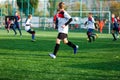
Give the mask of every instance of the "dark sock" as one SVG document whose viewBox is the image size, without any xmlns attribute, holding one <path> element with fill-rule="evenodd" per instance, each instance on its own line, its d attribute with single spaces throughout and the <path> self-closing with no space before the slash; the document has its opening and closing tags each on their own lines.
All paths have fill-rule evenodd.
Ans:
<svg viewBox="0 0 120 80">
<path fill-rule="evenodd" d="M 53 54 L 56 55 L 57 55 L 58 49 L 59 51 L 60 44 L 56 44 L 54 50 Z"/>
<path fill-rule="evenodd" d="M 34 40 L 35 39 L 35 35 L 33 33 L 32 35 L 32 40 Z"/>
<path fill-rule="evenodd" d="M 115 34 L 113 33 L 112 34 L 115 41 L 116 39 Z"/>
<path fill-rule="evenodd" d="M 95 37 L 93 36 L 92 35 L 93 41 L 95 41 Z"/>
<path fill-rule="evenodd" d="M 17 33 L 15 29 L 16 28 L 12 28 L 16 36 Z"/>
<path fill-rule="evenodd" d="M 19 28 L 18 30 L 19 32 L 22 37 L 22 35 L 21 30 Z"/>
<path fill-rule="evenodd" d="M 75 46 L 72 42 L 68 41 L 67 45 L 73 48 L 76 48 L 76 44 Z"/>
<path fill-rule="evenodd" d="M 89 42 L 91 42 L 91 40 L 90 36 L 88 36 Z"/>
</svg>

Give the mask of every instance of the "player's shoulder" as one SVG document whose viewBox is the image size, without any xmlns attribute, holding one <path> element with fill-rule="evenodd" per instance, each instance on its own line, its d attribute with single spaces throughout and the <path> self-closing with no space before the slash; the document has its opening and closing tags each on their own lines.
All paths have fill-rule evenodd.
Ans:
<svg viewBox="0 0 120 80">
<path fill-rule="evenodd" d="M 64 14 L 66 12 L 64 10 L 60 10 L 59 13 L 60 14 Z"/>
</svg>

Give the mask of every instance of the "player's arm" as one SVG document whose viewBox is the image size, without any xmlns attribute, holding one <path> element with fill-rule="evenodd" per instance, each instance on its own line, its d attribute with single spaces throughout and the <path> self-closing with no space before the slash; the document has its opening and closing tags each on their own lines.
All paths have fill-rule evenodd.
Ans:
<svg viewBox="0 0 120 80">
<path fill-rule="evenodd" d="M 20 16 L 18 16 L 18 22 L 22 21 L 21 20 Z"/>
<path fill-rule="evenodd" d="M 64 12 L 64 17 L 68 19 L 68 20 L 63 26 L 63 28 L 72 22 L 73 19 L 71 17 L 67 12 Z"/>
<path fill-rule="evenodd" d="M 72 22 L 72 18 L 70 18 L 65 24 L 65 26 L 71 23 L 69 22 Z"/>
<path fill-rule="evenodd" d="M 22 20 L 20 19 L 17 21 L 20 22 Z"/>
</svg>

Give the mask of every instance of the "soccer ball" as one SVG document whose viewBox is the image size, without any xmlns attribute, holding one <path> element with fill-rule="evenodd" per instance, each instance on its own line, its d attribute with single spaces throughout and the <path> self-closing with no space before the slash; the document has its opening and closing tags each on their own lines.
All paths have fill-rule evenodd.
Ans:
<svg viewBox="0 0 120 80">
<path fill-rule="evenodd" d="M 77 22 L 79 20 L 78 17 L 75 17 L 74 20 L 75 21 Z"/>
</svg>

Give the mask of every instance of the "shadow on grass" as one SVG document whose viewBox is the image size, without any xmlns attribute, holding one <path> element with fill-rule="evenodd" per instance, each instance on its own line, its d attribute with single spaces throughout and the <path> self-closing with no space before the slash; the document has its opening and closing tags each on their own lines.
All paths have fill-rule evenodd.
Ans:
<svg viewBox="0 0 120 80">
<path fill-rule="evenodd" d="M 20 38 L 22 39 L 15 39 L 14 37 L 11 39 L 1 39 L 0 44 L 1 44 L 0 47 L 2 49 L 14 50 L 33 51 L 53 51 L 55 44 L 55 39 L 48 37 L 43 37 L 39 39 L 35 42 L 31 42 L 30 39 Z M 79 50 L 83 51 L 97 49 L 107 49 L 109 50 L 111 48 L 118 48 L 120 47 L 119 43 L 120 41 L 112 42 L 114 41 L 109 42 L 108 40 L 110 39 L 103 38 L 103 40 L 100 38 L 99 40 L 92 43 L 88 43 L 86 39 L 82 38 L 83 39 L 71 38 L 69 39 L 72 41 L 74 41 L 72 42 L 79 45 Z M 63 44 L 63 45 L 61 44 L 60 50 L 68 50 L 72 49 L 67 46 Z"/>
<path fill-rule="evenodd" d="M 99 70 L 112 71 L 120 71 L 120 63 L 119 65 L 120 61 L 110 61 L 112 62 L 107 62 L 95 63 L 81 64 L 73 64 L 69 66 L 64 66 L 67 67 L 75 68 L 86 69 L 92 69 Z"/>
<path fill-rule="evenodd" d="M 30 41 L 32 40 L 26 39 L 2 39 L 0 42 L 1 46 L 0 44 L 0 49 L 16 50 L 27 51 L 47 51 L 51 49 L 51 45 L 53 47 L 55 42 L 54 42 L 50 40 L 38 40 L 34 42 Z"/>
<path fill-rule="evenodd" d="M 0 80 L 11 80 L 13 79 L 5 78 L 0 78 Z"/>
</svg>

